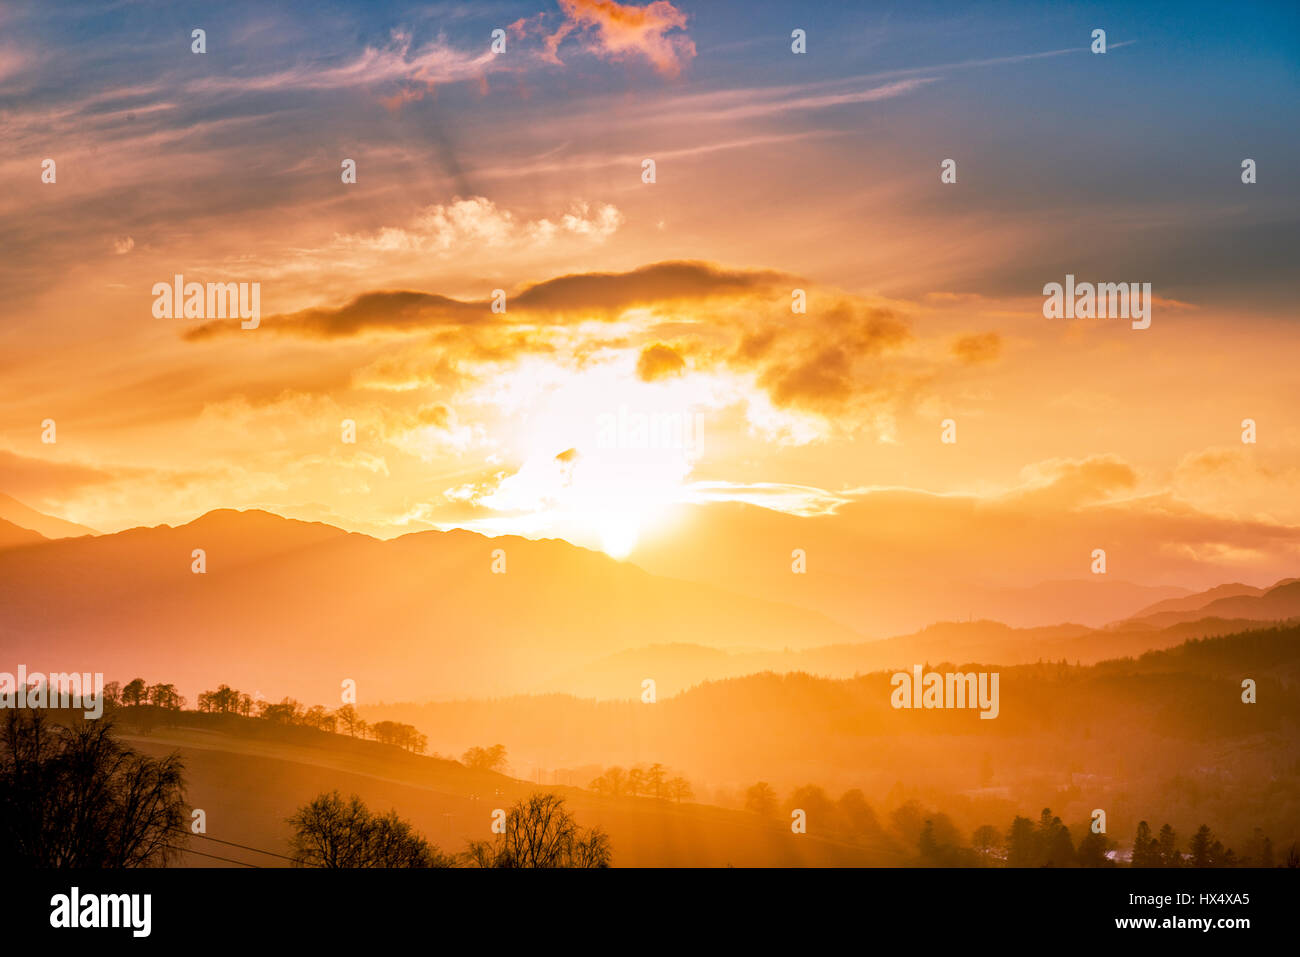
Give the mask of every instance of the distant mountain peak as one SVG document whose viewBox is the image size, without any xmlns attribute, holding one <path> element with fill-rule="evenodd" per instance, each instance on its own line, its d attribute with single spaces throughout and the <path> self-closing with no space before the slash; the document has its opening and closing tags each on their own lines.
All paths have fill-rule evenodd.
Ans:
<svg viewBox="0 0 1300 957">
<path fill-rule="evenodd" d="M 97 530 L 62 519 L 39 511 L 7 494 L 0 493 L 0 519 L 11 523 L 21 528 L 38 533 L 41 537 L 49 539 L 65 538 L 101 534 Z"/>
<path fill-rule="evenodd" d="M 46 537 L 35 531 L 21 526 L 7 520 L 0 518 L 0 548 L 5 548 L 48 541 Z"/>
</svg>

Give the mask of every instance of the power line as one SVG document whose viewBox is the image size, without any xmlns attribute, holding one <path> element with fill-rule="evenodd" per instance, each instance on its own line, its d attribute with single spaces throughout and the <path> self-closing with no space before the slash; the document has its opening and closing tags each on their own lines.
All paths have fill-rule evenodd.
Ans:
<svg viewBox="0 0 1300 957">
<path fill-rule="evenodd" d="M 185 853 L 193 854 L 238 865 L 256 869 L 262 869 L 257 865 L 220 856 L 173 845 L 167 845 L 170 849 Z"/>
<path fill-rule="evenodd" d="M 296 862 L 294 858 L 274 852 L 268 851 L 245 845 L 212 837 L 205 834 L 197 833 L 193 833 L 184 828 L 177 827 L 172 829 L 191 837 L 196 837 L 222 844 L 283 859 L 292 863 Z"/>
</svg>

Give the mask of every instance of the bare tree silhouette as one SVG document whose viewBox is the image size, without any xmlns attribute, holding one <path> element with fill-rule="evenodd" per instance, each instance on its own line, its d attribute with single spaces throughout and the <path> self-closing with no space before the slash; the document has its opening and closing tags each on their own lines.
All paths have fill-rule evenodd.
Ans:
<svg viewBox="0 0 1300 957">
<path fill-rule="evenodd" d="M 557 794 L 539 792 L 515 803 L 507 813 L 505 832 L 493 842 L 471 842 L 465 858 L 471 866 L 501 868 L 604 868 L 609 866 L 612 854 L 608 837 L 600 828 L 582 829 L 564 806 L 564 799 Z"/>
<path fill-rule="evenodd" d="M 32 868 L 117 868 L 161 866 L 170 862 L 181 849 L 185 805 L 183 767 L 176 754 L 159 760 L 136 752 L 113 737 L 111 720 L 80 721 L 70 726 L 56 724 L 38 712 L 8 711 L 0 737 L 0 860 Z"/>
<path fill-rule="evenodd" d="M 418 834 L 410 824 L 391 811 L 383 815 L 374 815 L 357 796 L 353 795 L 345 802 L 338 791 L 319 795 L 288 818 L 295 831 L 292 843 L 295 866 L 341 869 L 352 868 L 423 868 L 451 866 L 453 860 Z"/>
</svg>

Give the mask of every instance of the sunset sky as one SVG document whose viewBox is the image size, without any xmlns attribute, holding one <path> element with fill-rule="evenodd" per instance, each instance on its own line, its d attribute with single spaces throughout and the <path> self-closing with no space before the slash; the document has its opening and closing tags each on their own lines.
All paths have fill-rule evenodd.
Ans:
<svg viewBox="0 0 1300 957">
<path fill-rule="evenodd" d="M 954 528 L 1022 557 L 1014 578 L 1070 575 L 1068 561 L 1040 568 L 1031 551 L 1043 536 L 1095 528 L 1142 551 L 1122 577 L 1152 583 L 1270 582 L 1300 569 L 1300 393 L 1294 257 L 1300 235 L 1300 17 L 1295 6 L 823 4 L 534 0 L 526 3 L 294 4 L 87 3 L 51 18 L 24 1 L 0 9 L 0 493 L 102 531 L 191 520 L 214 507 L 256 507 L 385 537 L 446 526 L 565 539 L 625 557 L 686 506 L 738 500 L 804 517 L 873 549 L 907 536 L 915 553 L 950 550 Z M 1042 287 L 1071 273 L 1083 281 L 1152 283 L 1153 323 L 1044 319 Z M 179 273 L 188 281 L 261 283 L 261 324 L 154 317 L 152 287 Z M 699 429 L 680 449 L 605 448 L 599 428 L 621 412 L 678 415 Z M 807 30 L 807 54 L 791 53 L 792 29 Z M 1242 159 L 1257 161 L 1258 183 L 1241 183 Z M 1089 52 L 1095 28 L 1106 29 L 1108 53 Z M 956 160 L 957 183 L 940 183 L 940 163 Z M 192 29 L 205 29 L 207 53 L 191 53 Z M 793 289 L 807 291 L 807 314 L 791 312 Z M 1244 418 L 1257 422 L 1258 443 L 1242 444 Z M 943 420 L 956 421 L 956 444 L 940 442 Z M 56 160 L 57 182 L 41 182 L 43 159 Z M 341 441 L 342 420 L 357 422 L 356 444 Z M 506 30 L 506 51 L 490 52 L 492 30 Z M 356 160 L 357 183 L 340 182 L 346 158 Z M 41 442 L 44 419 L 57 422 L 57 442 Z M 642 160 L 655 160 L 656 182 L 642 182 Z M 496 288 L 507 292 L 505 313 L 489 308 Z M 954 507 L 978 513 L 979 521 L 950 521 Z M 670 528 L 689 547 L 690 519 Z"/>
</svg>

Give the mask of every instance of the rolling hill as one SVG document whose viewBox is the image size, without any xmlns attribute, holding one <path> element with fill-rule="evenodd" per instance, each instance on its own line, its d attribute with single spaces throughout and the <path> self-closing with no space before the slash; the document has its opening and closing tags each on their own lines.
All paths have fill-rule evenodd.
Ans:
<svg viewBox="0 0 1300 957">
<path fill-rule="evenodd" d="M 490 840 L 491 813 L 539 789 L 559 793 L 583 827 L 599 826 L 610 835 L 614 866 L 888 866 L 905 859 L 894 841 L 881 834 L 849 839 L 839 834 L 791 834 L 789 827 L 742 811 L 688 801 L 680 804 L 641 798 L 602 796 L 580 787 L 548 784 L 543 787 L 502 774 L 473 770 L 446 759 L 413 755 L 394 747 L 300 728 L 266 727 L 266 722 L 224 716 L 178 715 L 178 726 L 135 729 L 128 708 L 119 725 L 126 743 L 155 757 L 177 752 L 185 766 L 188 804 L 206 811 L 208 836 L 243 848 L 192 837 L 180 866 L 232 866 L 229 860 L 265 867 L 289 867 L 290 839 L 289 815 L 318 794 L 334 790 L 359 796 L 375 811 L 395 810 L 446 853 L 462 852 L 470 840 Z M 225 863 L 203 854 L 227 858 Z"/>
</svg>

